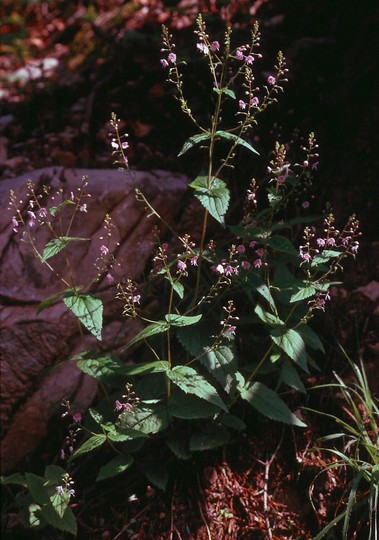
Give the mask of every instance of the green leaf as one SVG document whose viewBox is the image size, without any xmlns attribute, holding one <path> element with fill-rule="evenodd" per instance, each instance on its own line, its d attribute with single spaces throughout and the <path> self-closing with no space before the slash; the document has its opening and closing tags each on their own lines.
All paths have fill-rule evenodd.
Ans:
<svg viewBox="0 0 379 540">
<path fill-rule="evenodd" d="M 159 402 L 140 402 L 139 404 L 134 406 L 130 411 L 124 411 L 119 415 L 118 424 L 122 429 L 128 428 L 135 429 L 144 434 L 153 434 L 163 430 L 167 427 L 171 419 L 169 409 L 166 404 Z"/>
<path fill-rule="evenodd" d="M 278 235 L 276 235 L 267 239 L 266 244 L 274 250 L 292 255 L 298 256 L 298 252 L 295 248 L 292 242 L 286 237 Z"/>
<path fill-rule="evenodd" d="M 169 408 L 171 416 L 174 417 L 184 419 L 202 419 L 214 417 L 219 411 L 220 408 L 192 394 L 186 394 L 178 388 L 174 387 L 169 402 Z"/>
<path fill-rule="evenodd" d="M 168 368 L 168 361 L 159 360 L 159 361 L 137 364 L 136 365 L 124 366 L 118 370 L 118 373 L 124 375 L 129 376 L 133 376 L 139 374 L 155 373 L 159 373 L 166 372 Z"/>
<path fill-rule="evenodd" d="M 106 353 L 95 357 L 91 358 L 91 352 L 77 361 L 77 365 L 82 372 L 87 374 L 96 379 L 107 383 L 111 381 L 116 377 L 119 377 L 120 371 L 125 366 L 114 356 Z"/>
<path fill-rule="evenodd" d="M 225 391 L 229 394 L 232 388 L 236 384 L 234 375 L 237 368 L 237 364 L 234 353 L 229 347 L 221 345 L 216 349 L 206 348 L 206 354 L 201 357 L 200 361 L 223 387 Z"/>
<path fill-rule="evenodd" d="M 49 209 L 50 214 L 53 216 L 55 216 L 64 206 L 69 205 L 74 205 L 75 203 L 75 202 L 69 199 L 64 201 L 58 205 Z"/>
<path fill-rule="evenodd" d="M 50 502 L 49 496 L 45 485 L 46 481 L 43 477 L 36 475 L 32 473 L 25 473 L 25 479 L 27 487 L 35 502 L 42 506 L 42 505 L 47 504 Z"/>
<path fill-rule="evenodd" d="M 190 439 L 189 445 L 190 451 L 204 451 L 213 449 L 226 444 L 229 442 L 230 436 L 228 430 L 222 425 L 216 424 L 212 424 L 207 427 L 206 431 L 193 434 Z"/>
<path fill-rule="evenodd" d="M 200 324 L 196 324 L 196 326 L 179 328 L 176 332 L 176 337 L 185 349 L 194 357 L 200 356 L 203 352 L 204 348 L 211 345 L 215 339 L 209 337 L 219 331 L 219 327 L 213 326 L 207 321 L 207 322 L 202 321 Z"/>
<path fill-rule="evenodd" d="M 134 460 L 132 456 L 126 456 L 118 455 L 110 461 L 105 465 L 101 467 L 97 476 L 96 481 L 103 480 L 117 475 L 123 472 L 127 469 L 133 464 Z"/>
<path fill-rule="evenodd" d="M 262 321 L 271 326 L 284 326 L 284 322 L 281 319 L 274 315 L 269 312 L 265 311 L 259 304 L 257 304 L 254 310 L 256 314 Z"/>
<path fill-rule="evenodd" d="M 242 431 L 246 429 L 246 424 L 239 418 L 234 415 L 230 414 L 224 414 L 220 419 L 221 423 L 227 427 L 238 431 Z"/>
<path fill-rule="evenodd" d="M 248 277 L 247 282 L 242 285 L 249 289 L 258 293 L 269 302 L 270 306 L 275 310 L 275 303 L 272 296 L 269 288 L 264 281 L 262 277 L 258 274 L 254 272 L 250 271 Z"/>
<path fill-rule="evenodd" d="M 189 326 L 195 324 L 200 321 L 200 320 L 202 316 L 201 314 L 193 316 L 188 316 L 173 314 L 166 314 L 165 318 L 167 322 L 171 326 L 180 327 Z"/>
<path fill-rule="evenodd" d="M 41 302 L 40 303 L 37 308 L 37 314 L 41 313 L 42 311 L 54 303 L 63 293 L 61 292 L 59 293 L 57 293 L 49 297 Z"/>
<path fill-rule="evenodd" d="M 70 495 L 67 493 L 59 493 L 55 492 L 50 497 L 50 501 L 53 508 L 60 518 L 62 519 L 66 510 L 68 507 L 70 499 Z"/>
<path fill-rule="evenodd" d="M 169 477 L 167 469 L 160 461 L 155 463 L 143 463 L 143 471 L 149 482 L 151 483 L 163 491 L 165 491 Z"/>
<path fill-rule="evenodd" d="M 181 437 L 176 437 L 172 434 L 166 441 L 167 445 L 169 448 L 178 459 L 187 460 L 191 458 L 191 453 L 189 452 L 188 445 L 184 443 L 184 442 Z"/>
<path fill-rule="evenodd" d="M 19 473 L 13 473 L 12 475 L 6 476 L 1 475 L 0 480 L 1 478 L 1 485 L 7 485 L 11 484 L 20 485 L 26 487 L 26 483 L 23 475 Z"/>
<path fill-rule="evenodd" d="M 316 290 L 312 285 L 302 288 L 296 293 L 291 296 L 290 301 L 291 303 L 306 299 L 312 296 L 316 293 Z"/>
<path fill-rule="evenodd" d="M 99 412 L 92 408 L 88 408 L 90 409 L 88 411 L 90 415 L 95 422 L 100 425 L 104 421 L 103 416 L 103 415 L 99 413 Z"/>
<path fill-rule="evenodd" d="M 201 142 L 212 138 L 212 135 L 209 133 L 203 133 L 192 136 L 188 139 L 184 144 L 178 155 L 178 157 L 182 155 L 192 148 L 192 147 Z"/>
<path fill-rule="evenodd" d="M 218 222 L 224 226 L 224 218 L 228 208 L 230 199 L 230 193 L 226 186 L 225 182 L 215 177 L 209 182 L 207 176 L 198 176 L 189 186 L 195 189 L 195 195 L 206 209 Z"/>
<path fill-rule="evenodd" d="M 96 434 L 92 436 L 87 440 L 74 452 L 73 457 L 77 457 L 79 455 L 90 452 L 100 446 L 105 442 L 107 438 L 105 434 Z"/>
<path fill-rule="evenodd" d="M 298 391 L 306 394 L 306 390 L 303 384 L 295 367 L 289 362 L 285 361 L 281 366 L 280 375 L 284 383 Z"/>
<path fill-rule="evenodd" d="M 220 137 L 227 140 L 232 141 L 244 147 L 250 151 L 257 155 L 259 155 L 259 154 L 248 142 L 234 134 L 224 131 L 217 131 L 214 136 L 215 138 Z"/>
<path fill-rule="evenodd" d="M 222 89 L 216 88 L 214 86 L 213 90 L 215 93 L 220 94 L 224 94 L 229 97 L 233 99 L 236 99 L 236 95 L 234 91 L 228 88 L 220 88 Z"/>
<path fill-rule="evenodd" d="M 335 250 L 323 250 L 321 253 L 313 258 L 311 263 L 311 267 L 316 267 L 327 262 L 331 259 L 339 257 L 341 254 L 339 251 Z"/>
<path fill-rule="evenodd" d="M 69 290 L 64 293 L 64 303 L 79 319 L 84 326 L 99 340 L 101 340 L 102 323 L 103 313 L 103 305 L 101 300 L 90 294 L 86 293 L 79 293 L 74 290 Z"/>
<path fill-rule="evenodd" d="M 325 349 L 321 340 L 315 332 L 308 325 L 302 325 L 297 328 L 298 332 L 301 336 L 306 344 L 314 350 L 318 350 L 325 353 Z"/>
<path fill-rule="evenodd" d="M 184 286 L 179 282 L 174 282 L 172 285 L 172 286 L 174 290 L 178 295 L 182 300 L 184 296 Z"/>
<path fill-rule="evenodd" d="M 251 404 L 258 412 L 271 419 L 285 423 L 295 425 L 302 427 L 307 427 L 304 423 L 293 414 L 278 394 L 263 384 L 258 382 L 256 382 L 246 387 L 239 388 L 242 398 Z"/>
<path fill-rule="evenodd" d="M 182 390 L 186 393 L 193 394 L 213 404 L 227 412 L 227 408 L 212 385 L 202 376 L 197 373 L 193 368 L 185 366 L 175 366 L 173 369 L 167 372 L 168 378 Z"/>
<path fill-rule="evenodd" d="M 91 238 L 71 237 L 62 236 L 62 237 L 55 238 L 51 240 L 45 245 L 42 256 L 41 261 L 43 264 L 47 260 L 55 255 L 65 248 L 66 248 L 69 242 L 74 241 L 89 241 Z"/>
<path fill-rule="evenodd" d="M 63 476 L 66 472 L 63 468 L 56 465 L 48 465 L 45 470 L 45 477 L 48 482 L 56 486 L 61 484 L 62 482 L 62 478 Z"/>
<path fill-rule="evenodd" d="M 286 330 L 287 329 L 276 328 L 271 331 L 270 336 L 274 343 L 279 347 L 296 363 L 305 371 L 308 372 L 307 362 L 307 358 L 304 341 L 298 332 L 292 329 Z"/>
<path fill-rule="evenodd" d="M 165 321 L 156 321 L 146 327 L 135 336 L 131 339 L 127 345 L 127 348 L 131 346 L 141 340 L 157 334 L 166 332 L 169 328 L 170 325 Z"/>
<path fill-rule="evenodd" d="M 72 510 L 68 507 L 65 511 L 62 518 L 60 517 L 53 507 L 50 505 L 41 508 L 41 513 L 44 519 L 51 525 L 55 528 L 61 530 L 66 531 L 76 536 L 77 532 L 77 524 L 75 516 Z"/>
</svg>

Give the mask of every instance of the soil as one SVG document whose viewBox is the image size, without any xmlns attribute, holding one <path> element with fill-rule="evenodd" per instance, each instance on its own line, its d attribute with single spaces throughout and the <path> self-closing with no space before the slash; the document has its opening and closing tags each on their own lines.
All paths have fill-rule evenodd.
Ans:
<svg viewBox="0 0 379 540">
<path fill-rule="evenodd" d="M 280 135 L 286 142 L 314 130 L 320 145 L 320 162 L 312 203 L 317 212 L 329 201 L 339 222 L 354 212 L 359 216 L 363 233 L 359 257 L 348 265 L 326 315 L 314 321 L 327 344 L 327 355 L 317 360 L 321 369 L 303 380 L 306 386 L 332 381 L 334 370 L 343 377 L 351 374 L 335 343 L 341 343 L 354 360 L 361 356 L 375 386 L 378 363 L 378 306 L 379 221 L 377 217 L 379 154 L 379 119 L 378 38 L 379 8 L 376 2 L 258 0 L 254 2 L 116 1 L 77 2 L 26 3 L 23 13 L 15 0 L 6 0 L 0 8 L 0 17 L 7 22 L 1 30 L 0 81 L 0 178 L 14 177 L 28 170 L 58 164 L 67 167 L 109 167 L 113 164 L 109 149 L 109 118 L 113 110 L 121 120 L 122 129 L 129 133 L 129 160 L 134 169 L 158 168 L 196 174 L 199 164 L 187 158 L 178 161 L 177 152 L 191 132 L 165 82 L 160 63 L 160 23 L 172 24 L 178 49 L 190 50 L 194 16 L 199 8 L 207 19 L 210 31 L 221 33 L 220 13 L 234 25 L 236 33 L 244 38 L 253 19 L 261 22 L 263 58 L 257 78 L 264 77 L 275 59 L 276 50 L 284 50 L 290 72 L 288 86 L 278 105 L 268 114 L 256 136 L 260 146 Z M 75 472 L 77 495 L 73 507 L 78 518 L 80 539 L 102 539 L 205 540 L 214 539 L 311 539 L 339 512 L 350 481 L 348 473 L 331 469 L 319 474 L 333 459 L 319 447 L 318 438 L 332 431 L 336 426 L 317 415 L 301 410 L 308 426 L 307 430 L 291 429 L 258 417 L 251 419 L 246 432 L 235 436 L 225 449 L 203 453 L 189 461 L 171 463 L 171 480 L 165 493 L 146 484 L 138 470 L 123 478 L 103 483 L 101 491 L 95 486 L 96 458 L 85 460 Z M 54 460 L 66 430 L 55 422 L 50 432 L 55 433 L 22 465 L 25 470 L 38 469 Z M 4 538 L 60 539 L 68 536 L 51 529 L 37 534 L 19 529 L 11 501 L 5 496 L 3 519 Z M 59 61 L 57 70 L 31 79 L 29 74 L 18 84 L 7 77 L 34 59 L 52 64 Z M 342 413 L 340 398 L 328 390 L 315 396 L 310 392 L 303 406 Z M 354 517 L 350 538 L 368 539 L 364 518 Z M 189 87 L 201 93 L 202 85 L 194 61 L 188 74 Z M 91 7 L 103 15 L 94 25 Z M 201 99 L 192 106 L 203 115 Z M 330 538 L 342 538 L 340 529 Z"/>
</svg>

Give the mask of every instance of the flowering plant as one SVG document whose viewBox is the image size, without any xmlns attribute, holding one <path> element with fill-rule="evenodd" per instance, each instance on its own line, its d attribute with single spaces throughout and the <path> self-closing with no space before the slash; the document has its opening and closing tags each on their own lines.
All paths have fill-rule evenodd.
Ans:
<svg viewBox="0 0 379 540">
<path fill-rule="evenodd" d="M 129 366 L 112 354 L 84 352 L 77 358 L 79 368 L 109 388 L 85 422 L 76 417 L 76 432 L 87 431 L 88 437 L 70 446 L 70 461 L 103 445 L 116 449 L 116 457 L 101 467 L 97 479 L 101 480 L 123 472 L 136 460 L 142 461 L 148 481 L 164 489 L 169 477 L 164 465 L 156 468 L 151 447 L 164 438 L 171 453 L 179 459 L 187 459 L 194 452 L 218 447 L 229 442 L 229 429 L 242 430 L 246 426 L 239 414 L 241 403 L 246 402 L 267 418 L 300 427 L 306 426 L 291 410 L 280 394 L 290 391 L 306 392 L 300 373 L 308 373 L 313 361 L 311 351 L 323 351 L 323 343 L 308 324 L 316 311 L 325 309 L 333 276 L 347 256 L 354 256 L 358 248 L 358 220 L 352 215 L 343 229 L 336 229 L 334 214 L 329 213 L 323 218 L 307 215 L 309 201 L 300 199 L 310 184 L 319 159 L 317 142 L 312 132 L 302 149 L 303 155 L 299 161 L 290 161 L 287 145 L 276 142 L 263 178 L 251 177 L 242 204 L 240 190 L 231 189 L 237 155 L 254 162 L 260 154 L 252 142 L 252 133 L 260 114 L 276 101 L 286 81 L 287 68 L 283 54 L 278 54 L 276 65 L 261 87 L 256 85 L 253 69 L 260 56 L 259 49 L 260 35 L 258 25 L 253 26 L 250 42 L 236 46 L 232 44 L 232 30 L 227 28 L 222 43 L 209 37 L 203 18 L 198 16 L 196 52 L 209 66 L 209 89 L 213 109 L 208 126 L 196 117 L 186 96 L 183 75 L 185 63 L 178 60 L 175 44 L 167 28 L 163 27 L 162 68 L 168 71 L 168 81 L 176 90 L 176 97 L 184 114 L 191 120 L 197 133 L 184 142 L 178 156 L 200 149 L 207 164 L 188 185 L 202 208 L 200 234 L 177 234 L 165 223 L 173 235 L 170 242 L 162 242 L 156 230 L 156 249 L 144 287 L 128 278 L 116 283 L 106 242 L 101 246 L 99 272 L 106 271 L 107 279 L 117 285 L 117 298 L 123 301 L 125 317 L 142 320 L 146 326 L 124 346 L 137 347 L 142 361 Z M 32 198 L 27 224 L 13 196 L 10 203 L 15 210 L 13 226 L 16 232 L 22 224 L 28 230 L 40 219 L 55 233 L 41 254 L 29 234 L 36 257 L 49 266 L 52 258 L 72 241 L 89 241 L 84 238 L 70 237 L 69 230 L 57 235 L 47 216 L 55 217 L 67 204 L 76 212 L 88 210 L 84 191 L 53 208 L 40 208 L 37 196 Z M 66 281 L 63 301 L 87 330 L 100 339 L 102 327 L 102 303 L 96 296 Z M 113 129 L 111 144 L 116 164 L 129 171 L 126 136 L 119 133 L 119 121 L 114 114 L 111 121 Z M 141 189 L 136 188 L 136 198 L 144 204 L 149 214 L 161 219 Z M 232 204 L 237 209 L 238 219 L 228 223 L 228 211 Z M 159 306 L 153 315 L 145 308 L 157 297 Z M 232 126 L 224 118 L 225 109 L 234 110 Z M 305 226 L 300 247 L 297 240 L 301 226 Z M 107 239 L 111 232 L 111 223 L 106 221 Z M 39 309 L 46 307 L 52 300 L 48 299 Z"/>
</svg>

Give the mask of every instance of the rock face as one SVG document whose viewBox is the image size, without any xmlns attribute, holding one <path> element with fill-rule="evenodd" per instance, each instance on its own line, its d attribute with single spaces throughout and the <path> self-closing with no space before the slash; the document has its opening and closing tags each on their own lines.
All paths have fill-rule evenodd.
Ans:
<svg viewBox="0 0 379 540">
<path fill-rule="evenodd" d="M 87 212 L 78 212 L 69 235 L 90 238 L 88 242 L 70 242 L 70 269 L 66 270 L 63 251 L 48 260 L 70 283 L 87 286 L 98 272 L 93 262 L 99 257 L 104 234 L 103 222 L 106 214 L 110 215 L 114 227 L 110 247 L 118 264 L 115 268 L 121 276 L 136 279 L 144 269 L 154 246 L 153 227 L 157 223 L 152 216 L 148 218 L 145 206 L 136 200 L 134 188 L 138 187 L 155 210 L 167 221 L 171 221 L 178 211 L 188 183 L 184 176 L 158 171 L 148 173 L 136 172 L 128 175 L 112 170 L 74 170 L 53 167 L 35 171 L 21 177 L 0 182 L 0 195 L 3 207 L 0 217 L 0 242 L 1 264 L 0 270 L 1 320 L 0 340 L 1 364 L 1 462 L 3 471 L 9 471 L 34 448 L 46 433 L 48 420 L 59 410 L 62 399 L 69 398 L 77 411 L 83 411 L 91 402 L 96 392 L 96 381 L 83 374 L 70 359 L 74 354 L 92 347 L 97 339 L 91 335 L 81 336 L 76 318 L 62 302 L 56 302 L 37 315 L 36 309 L 41 301 L 66 288 L 53 272 L 35 258 L 29 244 L 21 241 L 22 227 L 16 234 L 12 229 L 12 211 L 5 211 L 10 189 L 14 191 L 18 201 L 22 200 L 23 214 L 28 211 L 27 180 L 31 179 L 37 192 L 43 193 L 43 186 L 50 186 L 51 190 L 43 204 L 47 207 L 54 206 L 57 192 L 61 189 L 66 199 L 81 186 L 83 176 L 88 176 L 88 191 L 92 196 L 86 200 Z M 104 302 L 104 324 L 101 345 L 103 350 L 124 345 L 137 330 L 136 325 L 121 319 L 122 303 L 115 300 L 116 290 L 102 277 L 97 285 L 96 293 Z M 39 250 L 49 238 L 42 227 L 39 232 L 32 228 Z"/>
</svg>

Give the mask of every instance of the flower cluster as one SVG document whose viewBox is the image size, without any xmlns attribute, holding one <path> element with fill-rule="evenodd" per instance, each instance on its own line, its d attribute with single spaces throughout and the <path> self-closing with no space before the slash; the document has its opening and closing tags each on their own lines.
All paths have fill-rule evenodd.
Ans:
<svg viewBox="0 0 379 540">
<path fill-rule="evenodd" d="M 68 473 L 65 473 L 62 477 L 62 485 L 57 486 L 56 489 L 56 493 L 60 495 L 67 503 L 73 495 L 74 497 L 75 495 L 75 491 L 72 486 L 74 485 L 74 482 Z"/>
<path fill-rule="evenodd" d="M 141 300 L 141 295 L 136 293 L 138 289 L 131 279 L 126 279 L 126 285 L 118 283 L 117 287 L 119 291 L 115 297 L 124 301 L 123 315 L 129 317 L 137 318 L 137 308 L 140 304 Z"/>
<path fill-rule="evenodd" d="M 126 385 L 126 394 L 122 395 L 122 399 L 126 401 L 115 400 L 115 411 L 120 412 L 118 413 L 125 412 L 130 412 L 134 406 L 138 404 L 140 400 L 136 395 L 136 394 L 132 389 L 132 384 L 128 383 Z"/>
<path fill-rule="evenodd" d="M 111 139 L 112 155 L 116 157 L 114 164 L 119 166 L 119 170 L 123 171 L 129 167 L 128 158 L 124 152 L 129 148 L 129 144 L 126 140 L 129 134 L 125 133 L 121 136 L 119 129 L 120 119 L 118 119 L 115 113 L 112 113 L 110 123 L 115 132 L 110 134 Z"/>
</svg>

